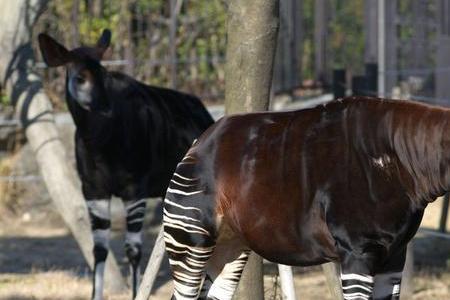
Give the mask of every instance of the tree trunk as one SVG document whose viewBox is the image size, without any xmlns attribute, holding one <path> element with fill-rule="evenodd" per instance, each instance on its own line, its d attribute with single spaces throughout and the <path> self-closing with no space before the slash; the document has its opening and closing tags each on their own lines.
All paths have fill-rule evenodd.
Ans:
<svg viewBox="0 0 450 300">
<path fill-rule="evenodd" d="M 2 52 L 0 59 L 0 79 L 10 99 L 15 106 L 17 115 L 20 120 L 29 143 L 32 148 L 48 191 L 54 204 L 71 231 L 89 265 L 93 266 L 93 258 L 92 254 L 93 242 L 87 210 L 74 170 L 68 163 L 67 157 L 55 126 L 51 105 L 49 100 L 43 91 L 41 79 L 31 68 L 34 63 L 33 51 L 31 47 L 32 29 L 39 16 L 45 8 L 48 1 L 38 0 L 16 0 L 14 1 L 4 1 L 0 13 L 0 48 Z M 123 279 L 113 255 L 110 255 L 107 265 L 106 280 L 111 291 L 121 290 L 125 287 Z"/>
<path fill-rule="evenodd" d="M 269 105 L 269 98 L 272 79 L 274 57 L 279 23 L 279 0 L 231 0 L 229 5 L 228 20 L 228 34 L 225 95 L 226 109 L 226 114 L 267 110 Z"/>
<path fill-rule="evenodd" d="M 270 89 L 272 84 L 273 66 L 279 22 L 279 0 L 231 0 L 229 5 L 228 20 L 228 40 L 227 49 L 225 97 L 226 113 L 230 114 L 242 112 L 263 111 L 268 109 L 270 98 Z M 252 252 L 247 264 L 235 298 L 242 299 L 264 299 L 262 259 Z"/>
</svg>

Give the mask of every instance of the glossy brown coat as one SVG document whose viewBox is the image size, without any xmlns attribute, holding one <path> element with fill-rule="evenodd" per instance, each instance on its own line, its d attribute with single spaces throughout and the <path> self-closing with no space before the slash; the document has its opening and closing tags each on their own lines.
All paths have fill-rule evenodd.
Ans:
<svg viewBox="0 0 450 300">
<path fill-rule="evenodd" d="M 197 158 L 206 189 L 213 195 L 219 235 L 221 225 L 228 224 L 246 246 L 271 261 L 294 265 L 308 265 L 337 260 L 343 260 L 350 255 L 352 260 L 370 257 L 365 274 L 372 273 L 407 243 L 416 231 L 426 204 L 446 191 L 449 185 L 450 132 L 448 126 L 450 112 L 445 109 L 410 102 L 360 98 L 348 98 L 311 109 L 290 112 L 238 115 L 225 118 L 204 134 L 189 153 Z"/>
<path fill-rule="evenodd" d="M 231 299 L 250 249 L 271 261 L 291 265 L 312 265 L 334 260 L 341 264 L 341 280 L 345 299 L 398 299 L 407 243 L 416 232 L 427 204 L 450 188 L 450 110 L 412 102 L 354 97 L 331 102 L 311 109 L 290 112 L 245 114 L 226 117 L 208 129 L 191 148 L 176 170 L 164 202 L 164 222 L 165 239 L 175 282 L 174 299 L 223 299 Z M 202 275 L 206 275 L 201 292 Z"/>
</svg>

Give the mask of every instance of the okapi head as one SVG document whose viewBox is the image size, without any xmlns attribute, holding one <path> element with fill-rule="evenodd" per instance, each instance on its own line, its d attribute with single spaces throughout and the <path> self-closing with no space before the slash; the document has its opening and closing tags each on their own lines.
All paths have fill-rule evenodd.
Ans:
<svg viewBox="0 0 450 300">
<path fill-rule="evenodd" d="M 65 47 L 46 34 L 42 33 L 38 35 L 39 44 L 42 55 L 45 62 L 49 67 L 65 66 L 67 71 L 66 84 L 66 91 L 68 100 L 73 99 L 84 109 L 90 111 L 96 108 L 104 109 L 107 104 L 105 95 L 104 78 L 107 70 L 103 68 L 100 63 L 107 48 L 109 47 L 111 38 L 111 31 L 105 28 L 94 47 L 80 47 L 70 50 Z"/>
</svg>

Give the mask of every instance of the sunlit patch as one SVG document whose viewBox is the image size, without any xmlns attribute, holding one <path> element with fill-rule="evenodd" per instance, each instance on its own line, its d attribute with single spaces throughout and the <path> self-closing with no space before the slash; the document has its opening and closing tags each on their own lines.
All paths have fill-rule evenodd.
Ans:
<svg viewBox="0 0 450 300">
<path fill-rule="evenodd" d="M 386 154 L 383 155 L 377 158 L 372 158 L 372 163 L 376 166 L 381 168 L 385 168 L 387 165 L 391 163 L 391 158 Z"/>
</svg>

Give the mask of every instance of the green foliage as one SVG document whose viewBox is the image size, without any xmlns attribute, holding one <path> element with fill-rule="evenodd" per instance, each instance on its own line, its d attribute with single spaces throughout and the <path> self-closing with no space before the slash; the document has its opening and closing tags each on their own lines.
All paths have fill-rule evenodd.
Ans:
<svg viewBox="0 0 450 300">
<path fill-rule="evenodd" d="M 364 1 L 356 0 L 339 0 L 331 2 L 334 4 L 333 9 L 336 13 L 330 24 L 330 45 L 333 58 L 333 67 L 338 68 L 346 68 L 354 73 L 363 71 L 364 58 L 363 60 L 364 49 L 363 16 L 364 10 Z"/>
<path fill-rule="evenodd" d="M 41 20 L 37 30 L 50 33 L 67 46 L 71 47 L 82 44 L 95 44 L 103 28 L 110 28 L 113 34 L 110 60 L 123 59 L 132 61 L 131 65 L 114 68 L 128 72 L 135 77 L 151 84 L 169 86 L 171 81 L 171 68 L 177 66 L 177 88 L 200 94 L 223 93 L 224 81 L 224 60 L 226 48 L 226 24 L 227 14 L 225 0 L 184 0 L 177 20 L 176 35 L 176 45 L 171 45 L 169 37 L 170 27 L 170 1 L 166 0 L 54 0 L 49 2 L 49 9 Z M 330 2 L 331 20 L 328 24 L 328 40 L 330 67 L 346 68 L 354 73 L 363 71 L 364 42 L 363 23 L 364 1 L 356 0 L 336 0 Z M 302 55 L 302 79 L 314 78 L 314 55 L 315 51 L 314 38 L 314 0 L 302 0 L 302 32 L 303 36 Z M 59 78 L 50 84 L 57 93 L 62 93 L 60 74 L 51 70 L 50 77 Z M 176 47 L 176 62 L 170 55 L 172 47 Z M 73 7 L 79 2 L 79 8 Z M 404 36 L 409 33 L 401 32 Z"/>
<path fill-rule="evenodd" d="M 88 1 L 60 0 L 50 1 L 48 10 L 41 20 L 37 30 L 48 32 L 70 48 L 82 44 L 91 45 L 95 43 L 104 27 L 112 30 L 112 54 L 108 59 L 131 61 L 128 65 L 115 68 L 127 72 L 140 80 L 156 85 L 169 86 L 171 81 L 171 68 L 177 66 L 177 88 L 184 89 L 198 94 L 211 93 L 207 90 L 211 86 L 211 82 L 220 87 L 218 93 L 222 93 L 224 66 L 223 62 L 226 46 L 226 8 L 223 0 L 185 0 L 177 17 L 175 45 L 171 45 L 169 37 L 171 22 L 171 13 L 169 0 L 112 0 L 108 1 L 92 0 Z M 50 84 L 56 89 L 62 85 L 61 81 L 56 80 Z M 170 57 L 172 47 L 176 47 L 176 57 Z M 51 70 L 49 76 L 57 78 L 58 73 Z M 61 89 L 56 92 L 61 94 Z M 74 7 L 78 3 L 79 7 Z"/>
<path fill-rule="evenodd" d="M 5 94 L 1 92 L 0 93 L 0 104 L 2 105 L 6 105 L 10 104 L 10 100 L 8 96 Z"/>
</svg>

